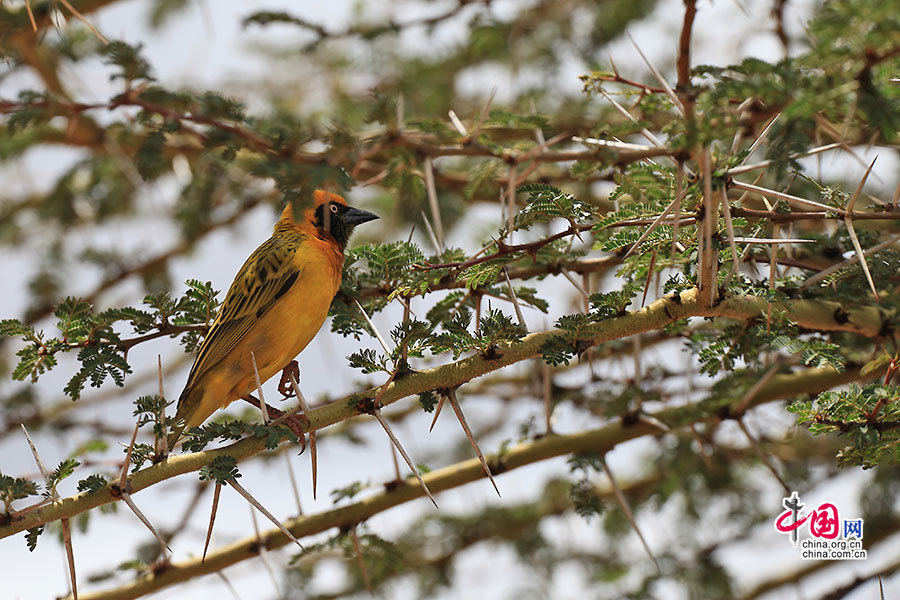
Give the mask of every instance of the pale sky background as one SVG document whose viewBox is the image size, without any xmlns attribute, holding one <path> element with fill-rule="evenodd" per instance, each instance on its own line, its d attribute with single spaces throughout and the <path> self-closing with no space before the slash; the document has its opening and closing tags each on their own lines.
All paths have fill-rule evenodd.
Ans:
<svg viewBox="0 0 900 600">
<path fill-rule="evenodd" d="M 214 88 L 239 97 L 254 106 L 252 91 L 240 86 L 243 78 L 254 77 L 266 68 L 258 55 L 244 51 L 255 42 L 274 44 L 296 39 L 293 27 L 240 28 L 241 18 L 257 10 L 286 10 L 339 30 L 349 22 L 355 1 L 314 2 L 199 0 L 157 33 L 144 27 L 147 2 L 132 0 L 98 12 L 90 19 L 108 37 L 142 44 L 160 82 L 167 87 Z M 767 18 L 770 1 L 741 2 L 753 19 L 745 16 L 734 1 L 701 2 L 695 27 L 694 62 L 723 65 L 747 55 L 775 61 L 781 53 Z M 436 597 L 507 598 L 527 587 L 543 587 L 548 598 L 580 598 L 590 575 L 576 566 L 560 570 L 552 581 L 542 582 L 507 551 L 483 544 L 458 558 L 459 586 Z M 387 438 L 376 425 L 362 429 L 371 442 L 368 448 L 326 439 L 319 447 L 319 500 L 311 499 L 308 453 L 289 461 L 299 482 L 304 512 L 310 513 L 330 509 L 329 491 L 361 479 L 377 484 L 393 477 Z M 193 277 L 213 281 L 215 289 L 226 290 L 243 259 L 269 235 L 275 216 L 267 206 L 252 210 L 237 229 L 217 232 L 202 240 L 193 254 L 171 262 L 173 282 Z M 25 599 L 58 597 L 68 589 L 65 553 L 51 535 L 41 536 L 36 552 L 28 554 L 21 534 L 0 541 L 3 598 Z M 118 516 L 94 514 L 88 534 L 76 532 L 74 540 L 80 591 L 113 586 L 116 578 L 91 587 L 87 577 L 133 557 L 136 544 L 150 540 L 148 532 L 127 509 L 120 507 Z M 361 378 L 343 359 L 360 345 L 329 332 L 327 326 L 300 358 L 306 397 L 335 396 L 359 389 Z M 533 499 L 534 482 L 568 472 L 563 457 L 498 476 L 502 501 L 485 479 L 437 496 L 442 510 L 452 514 L 476 506 Z M 146 222 L 137 230 L 132 223 L 112 225 L 83 239 L 83 243 L 119 245 L 150 256 L 176 238 L 154 215 L 176 202 L 173 185 L 162 183 L 146 194 Z M 771 525 L 748 541 L 724 551 L 725 563 L 736 571 L 738 581 L 753 581 L 797 568 L 801 561 Z M 242 482 L 274 515 L 284 518 L 297 514 L 284 460 L 241 464 Z M 656 62 L 663 65 L 676 44 L 683 9 L 681 0 L 664 0 L 651 18 L 629 29 L 639 45 Z M 177 523 L 197 476 L 191 473 L 134 495 L 135 502 L 160 529 Z M 0 177 L 24 189 L 41 190 L 78 155 L 74 151 L 62 149 L 31 154 L 0 169 Z M 463 436 L 451 414 L 443 414 L 432 434 L 426 432 L 431 415 L 420 414 L 395 429 L 413 459 L 435 465 L 444 463 L 429 451 L 434 440 L 460 442 Z M 25 288 L 29 251 L 25 247 L 0 258 L 0 276 L 8 283 L 0 301 L 0 317 L 20 316 L 27 300 Z M 226 487 L 221 498 L 212 549 L 253 533 L 247 503 Z M 858 514 L 855 497 L 858 479 L 870 476 L 854 469 L 820 489 L 799 491 L 807 505 L 836 501 L 847 518 Z M 231 567 L 225 572 L 243 599 L 277 597 L 259 558 Z M 868 573 L 897 554 L 896 546 L 861 564 L 845 564 L 842 573 L 804 584 L 802 595 L 789 590 L 766 598 L 815 597 L 857 574 Z M 104 100 L 118 91 L 104 70 L 75 66 L 66 78 L 82 101 Z M 576 547 L 599 544 L 599 522 L 569 517 L 548 520 L 547 533 Z M 424 498 L 373 517 L 365 526 L 390 540 L 401 532 L 414 515 L 435 510 Z M 133 398 L 156 390 L 154 381 L 141 386 L 127 385 L 118 398 L 83 413 L 130 427 Z M 223 582 L 213 574 L 148 596 L 157 599 L 217 599 L 230 596 Z M 187 531 L 174 540 L 175 562 L 201 553 L 212 494 L 206 494 Z M 36 470 L 22 435 L 0 439 L 0 464 L 5 474 L 34 476 Z M 638 459 L 652 450 L 654 441 L 645 439 L 623 445 L 608 455 L 611 465 L 621 481 L 637 475 Z M 478 94 L 498 86 L 498 103 L 514 83 L 506 74 L 483 69 L 462 77 L 459 86 Z M 157 353 L 167 362 L 180 354 L 178 345 L 167 339 L 136 347 L 128 359 L 135 366 L 155 365 Z M 55 465 L 84 440 L 39 434 L 34 437 L 45 463 Z M 642 517 L 641 526 L 652 548 L 673 537 L 668 511 Z M 442 26 L 430 40 L 417 30 L 403 37 L 406 47 L 428 51 L 458 38 L 459 30 Z M 608 48 L 622 74 L 645 72 L 638 56 L 626 38 Z M 406 18 L 442 9 L 441 3 L 394 2 L 365 4 L 366 15 L 376 6 L 403 7 Z M 814 2 L 806 0 L 788 2 L 787 28 L 795 36 Z M 579 91 L 585 66 L 573 61 L 560 67 L 559 79 L 568 90 Z M 115 289 L 103 299 L 108 304 L 138 303 L 140 288 L 131 282 Z M 319 591 L 333 590 L 343 567 L 335 561 L 316 573 Z M 65 361 L 41 382 L 44 390 L 60 389 L 72 371 L 71 362 Z M 771 418 L 785 424 L 792 419 L 778 406 L 766 406 L 749 421 L 759 428 Z M 578 431 L 585 425 L 563 405 L 557 409 L 557 432 Z M 473 398 L 462 405 L 472 422 L 493 415 L 496 407 Z M 11 97 L 34 82 L 19 76 L 0 82 L 0 97 Z M 568 311 L 568 291 L 545 281 L 555 310 Z M 186 367 L 165 380 L 167 396 L 176 397 L 186 378 Z M 466 225 L 448 234 L 455 244 L 473 248 L 480 240 L 470 239 Z M 540 412 L 536 403 L 527 403 L 508 419 L 510 426 Z M 407 583 L 392 586 L 387 598 L 415 598 L 416 587 Z M 897 161 L 880 159 L 875 171 L 888 181 L 896 176 Z M 69 292 L 91 290 L 97 273 L 89 271 L 71 279 L 83 281 Z M 388 310 L 375 321 L 384 332 L 399 319 L 399 310 Z M 65 480 L 59 492 L 68 496 L 93 467 Z M 823 168 L 862 173 L 859 164 L 826 160 Z M 533 311 L 526 313 L 531 330 L 542 330 L 551 319 Z M 485 452 L 493 452 L 509 430 L 479 440 Z M 848 597 L 859 600 L 877 598 L 877 589 L 868 583 Z M 778 514 L 781 492 L 773 486 L 771 496 L 760 500 Z M 277 570 L 294 552 L 289 548 L 269 555 Z M 494 2 L 498 15 L 517 9 L 514 0 Z M 900 593 L 897 581 L 886 581 L 886 598 Z M 568 384 L 584 380 L 583 370 L 567 375 Z M 641 552 L 635 535 L 625 538 L 630 550 Z M 475 213 L 486 222 L 498 216 L 487 209 Z M 398 235 L 370 227 L 366 235 Z M 321 541 L 334 534 L 330 532 L 304 542 Z M 272 528 L 263 517 L 257 516 L 261 528 Z M 375 340 L 363 339 L 363 345 L 376 348 Z M 273 381 L 265 389 L 276 398 Z M 89 388 L 86 400 L 99 392 Z"/>
</svg>

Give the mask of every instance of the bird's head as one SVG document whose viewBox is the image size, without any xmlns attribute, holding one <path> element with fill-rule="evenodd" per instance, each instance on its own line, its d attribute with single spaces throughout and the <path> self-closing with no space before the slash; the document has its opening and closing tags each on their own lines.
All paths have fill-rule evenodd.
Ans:
<svg viewBox="0 0 900 600">
<path fill-rule="evenodd" d="M 284 224 L 294 225 L 299 224 L 303 229 L 309 228 L 332 237 L 341 247 L 345 246 L 355 226 L 380 218 L 373 213 L 349 206 L 344 198 L 336 194 L 322 190 L 314 190 L 312 204 L 304 210 L 298 222 L 294 218 L 294 212 L 292 204 L 288 203 L 283 212 L 277 228 Z"/>
</svg>

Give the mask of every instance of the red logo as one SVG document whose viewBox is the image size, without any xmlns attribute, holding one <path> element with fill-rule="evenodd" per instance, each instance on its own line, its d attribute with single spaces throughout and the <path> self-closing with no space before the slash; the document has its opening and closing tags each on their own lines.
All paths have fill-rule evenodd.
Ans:
<svg viewBox="0 0 900 600">
<path fill-rule="evenodd" d="M 784 533 L 789 533 L 796 530 L 809 520 L 809 532 L 814 538 L 836 539 L 840 531 L 840 521 L 837 507 L 830 503 L 824 503 L 801 518 L 796 518 L 793 510 L 786 510 L 776 520 L 775 526 L 778 531 Z"/>
</svg>

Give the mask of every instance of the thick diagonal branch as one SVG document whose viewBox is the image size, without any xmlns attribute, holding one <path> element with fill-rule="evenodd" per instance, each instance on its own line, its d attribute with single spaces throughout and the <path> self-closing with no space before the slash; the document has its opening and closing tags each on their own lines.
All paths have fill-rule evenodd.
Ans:
<svg viewBox="0 0 900 600">
<path fill-rule="evenodd" d="M 197 558 L 173 564 L 158 573 L 149 572 L 136 580 L 116 589 L 83 596 L 84 600 L 127 600 L 222 569 L 257 555 L 262 544 L 268 551 L 290 543 L 289 538 L 276 528 L 260 534 L 240 540 L 207 555 L 206 560 Z M 516 446 L 501 455 L 487 456 L 495 473 L 499 474 L 550 458 L 572 453 L 591 452 L 604 453 L 629 440 L 658 433 L 657 427 L 642 421 L 629 426 L 618 421 L 604 427 L 569 435 L 551 435 Z M 299 517 L 283 522 L 293 535 L 299 538 L 337 528 L 346 530 L 380 512 L 423 496 L 423 489 L 410 478 L 384 491 L 349 505 L 313 515 Z M 773 377 L 752 401 L 754 406 L 802 393 L 816 393 L 859 378 L 859 371 L 837 372 L 831 369 L 809 369 L 798 373 Z M 674 429 L 694 423 L 720 418 L 740 397 L 724 400 L 707 400 L 659 411 L 652 417 Z M 476 457 L 423 475 L 427 485 L 436 493 L 463 485 L 483 478 L 482 465 Z"/>
<path fill-rule="evenodd" d="M 698 290 L 694 288 L 658 300 L 640 310 L 594 324 L 591 334 L 577 339 L 579 346 L 586 348 L 613 340 L 660 329 L 677 320 L 692 317 L 725 317 L 744 320 L 760 318 L 769 306 L 763 298 L 752 296 L 732 296 L 711 307 L 701 307 Z M 406 397 L 428 391 L 453 388 L 509 365 L 540 356 L 545 343 L 563 334 L 560 329 L 530 334 L 516 343 L 498 344 L 495 352 L 488 356 L 477 354 L 450 364 L 420 371 L 393 382 L 384 389 L 380 404 L 386 406 Z M 787 317 L 803 329 L 822 331 L 846 331 L 867 337 L 887 336 L 893 326 L 889 316 L 876 307 L 861 304 L 848 308 L 836 302 L 809 300 L 792 300 L 782 303 L 770 303 L 773 308 L 785 311 Z M 171 455 L 163 462 L 140 470 L 129 477 L 132 494 L 174 476 L 196 471 L 220 456 L 230 456 L 240 461 L 265 451 L 265 441 L 261 439 L 245 439 L 224 448 L 183 455 Z M 70 517 L 119 499 L 108 486 L 95 492 L 78 494 L 33 511 L 0 525 L 0 538 L 64 517 Z M 366 406 L 380 391 L 374 387 L 309 412 L 310 430 L 320 429 L 366 412 Z"/>
</svg>

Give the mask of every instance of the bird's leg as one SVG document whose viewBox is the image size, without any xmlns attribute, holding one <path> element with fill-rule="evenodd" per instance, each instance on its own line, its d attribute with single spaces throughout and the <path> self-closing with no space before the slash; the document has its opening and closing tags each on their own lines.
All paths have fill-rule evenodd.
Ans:
<svg viewBox="0 0 900 600">
<path fill-rule="evenodd" d="M 305 449 L 306 445 L 305 436 L 305 428 L 311 424 L 308 419 L 304 414 L 287 413 L 276 408 L 266 403 L 266 410 L 272 422 L 277 422 L 282 423 L 290 429 L 297 437 L 302 447 L 301 452 Z M 243 399 L 255 407 L 260 408 L 260 400 L 248 393 Z"/>
<path fill-rule="evenodd" d="M 287 399 L 295 395 L 290 378 L 292 374 L 295 381 L 300 382 L 300 375 L 299 366 L 296 360 L 292 360 L 288 365 L 284 367 L 278 387 L 278 391 Z"/>
</svg>

